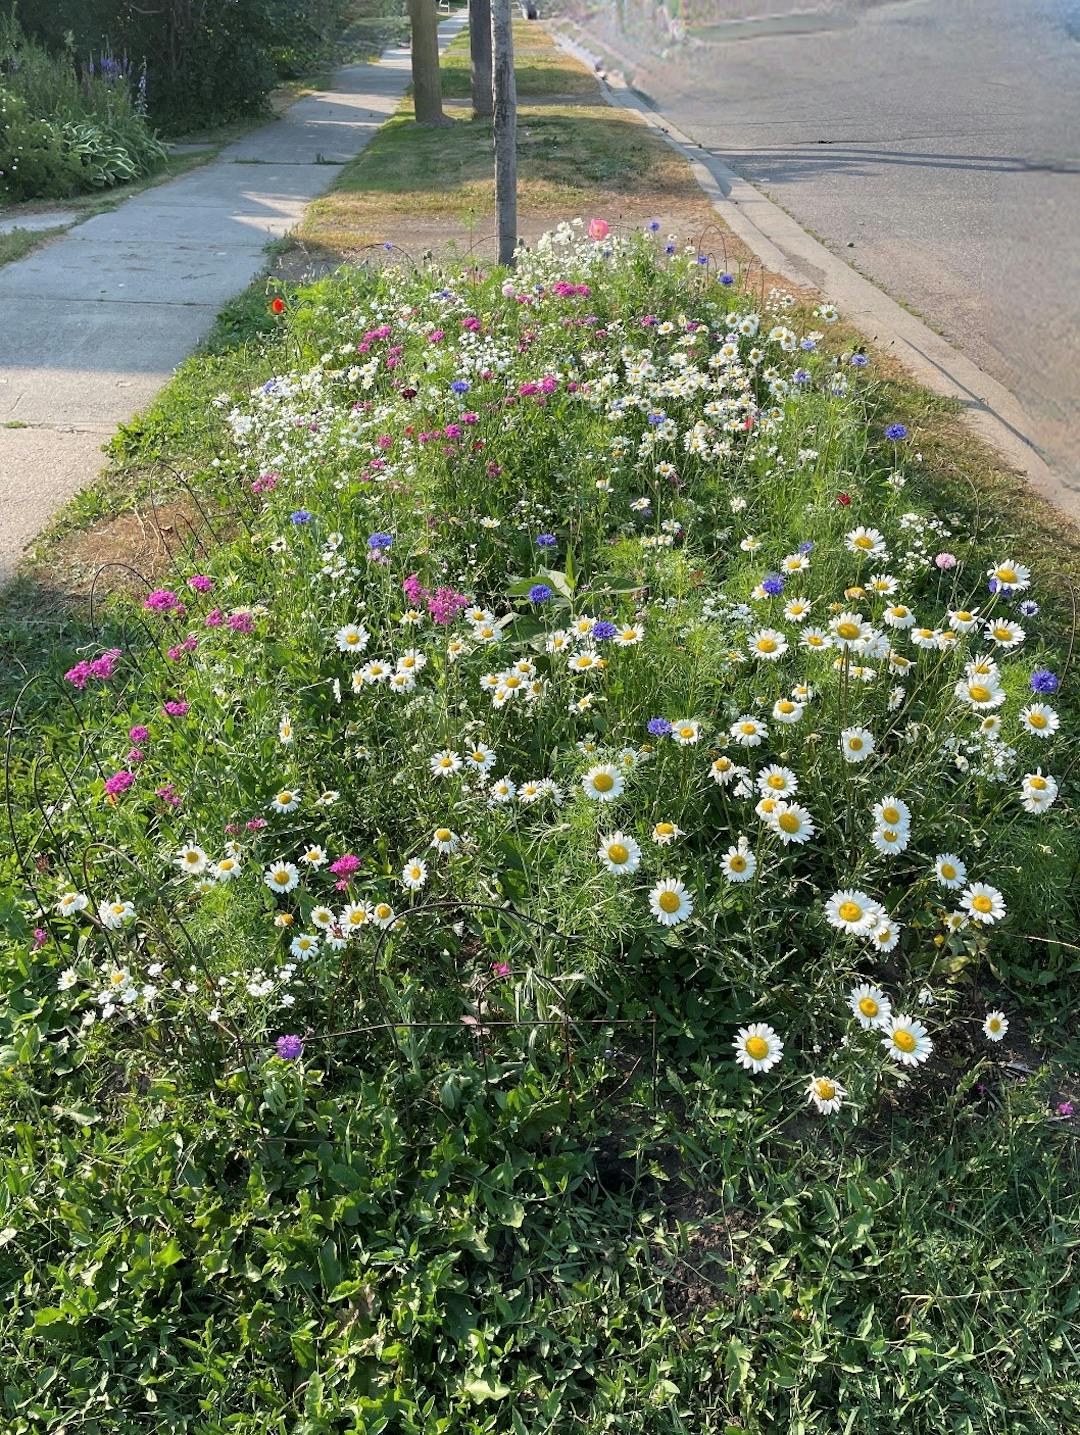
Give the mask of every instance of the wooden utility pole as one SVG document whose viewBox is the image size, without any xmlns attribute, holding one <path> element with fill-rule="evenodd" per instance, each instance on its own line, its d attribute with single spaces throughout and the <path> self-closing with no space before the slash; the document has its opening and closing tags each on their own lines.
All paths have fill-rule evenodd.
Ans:
<svg viewBox="0 0 1080 1435">
<path fill-rule="evenodd" d="M 470 53 L 471 57 L 471 92 L 473 115 L 475 119 L 491 119 L 493 112 L 492 40 L 492 21 L 490 0 L 469 0 Z"/>
<path fill-rule="evenodd" d="M 411 64 L 415 119 L 421 125 L 435 126 L 447 123 L 442 106 L 441 77 L 439 64 L 438 21 L 434 0 L 407 0 L 411 29 Z"/>
<path fill-rule="evenodd" d="M 491 22 L 492 30 L 495 174 L 496 209 L 499 263 L 512 266 L 517 242 L 517 162 L 516 147 L 517 105 L 511 10 L 511 0 L 491 0 Z"/>
</svg>

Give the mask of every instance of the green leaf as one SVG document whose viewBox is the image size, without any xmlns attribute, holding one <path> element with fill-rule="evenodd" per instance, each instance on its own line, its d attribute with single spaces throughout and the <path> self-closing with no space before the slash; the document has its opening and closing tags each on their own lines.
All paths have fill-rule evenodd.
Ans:
<svg viewBox="0 0 1080 1435">
<path fill-rule="evenodd" d="M 485 1378 L 475 1378 L 466 1382 L 463 1387 L 463 1392 L 476 1402 L 481 1402 L 491 1400 L 501 1400 L 510 1394 L 510 1387 L 499 1383 L 495 1383 Z"/>
</svg>

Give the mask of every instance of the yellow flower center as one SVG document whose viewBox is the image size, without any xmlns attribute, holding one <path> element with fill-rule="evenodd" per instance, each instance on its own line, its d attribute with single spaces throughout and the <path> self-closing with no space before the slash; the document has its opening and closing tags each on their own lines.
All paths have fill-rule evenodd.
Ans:
<svg viewBox="0 0 1080 1435">
<path fill-rule="evenodd" d="M 787 715 L 795 711 L 796 704 L 788 700 L 781 700 L 777 705 L 779 711 Z"/>
<path fill-rule="evenodd" d="M 904 605 L 895 605 L 889 611 L 891 616 L 901 619 L 906 617 L 908 615 L 908 611 Z"/>
<path fill-rule="evenodd" d="M 629 852 L 627 847 L 621 843 L 616 842 L 609 845 L 607 852 L 608 857 L 611 862 L 617 865 L 621 865 L 627 862 L 629 857 Z"/>
<path fill-rule="evenodd" d="M 667 822 L 660 822 L 655 825 L 654 832 L 659 836 L 669 836 L 674 835 L 674 825 Z"/>
<path fill-rule="evenodd" d="M 946 862 L 941 864 L 940 870 L 941 876 L 947 880 L 954 880 L 957 875 L 957 870 L 953 864 Z"/>
<path fill-rule="evenodd" d="M 967 611 L 963 610 L 955 613 L 955 620 L 964 623 L 972 621 L 973 615 Z"/>
<path fill-rule="evenodd" d="M 1001 1021 L 996 1018 L 990 1018 L 988 1024 L 990 1031 L 995 1032 L 999 1031 L 1001 1028 Z"/>
<path fill-rule="evenodd" d="M 614 779 L 610 774 L 602 772 L 596 774 L 593 779 L 593 786 L 596 791 L 601 792 L 608 792 L 614 787 Z"/>
<path fill-rule="evenodd" d="M 393 910 L 388 904 L 380 903 L 375 908 L 375 916 L 382 921 L 388 920 L 393 914 Z"/>
<path fill-rule="evenodd" d="M 757 727 L 755 723 L 751 722 L 745 722 L 740 725 L 740 731 L 746 735 L 752 735 L 757 731 Z"/>
<path fill-rule="evenodd" d="M 286 805 L 292 801 L 294 795 L 290 792 L 286 791 L 279 794 L 278 800 L 282 805 Z"/>
<path fill-rule="evenodd" d="M 817 633 L 807 634 L 806 642 L 809 647 L 819 647 L 823 645 L 823 639 Z"/>
<path fill-rule="evenodd" d="M 893 1033 L 892 1038 L 895 1046 L 905 1053 L 909 1054 L 915 1050 L 917 1043 L 915 1036 L 908 1029 L 900 1028 Z"/>
<path fill-rule="evenodd" d="M 681 899 L 678 893 L 672 890 L 665 890 L 659 894 L 658 903 L 662 911 L 668 914 L 672 914 L 678 911 L 681 905 Z"/>
<path fill-rule="evenodd" d="M 782 791 L 786 788 L 786 778 L 779 774 L 770 774 L 767 779 L 767 784 L 771 789 Z"/>
<path fill-rule="evenodd" d="M 890 825 L 895 826 L 899 824 L 901 820 L 901 814 L 898 808 L 892 806 L 884 807 L 882 814 L 884 821 Z"/>
<path fill-rule="evenodd" d="M 435 835 L 437 840 L 442 843 L 445 843 L 450 841 L 453 835 L 450 829 L 440 828 L 442 829 L 437 829 Z"/>
<path fill-rule="evenodd" d="M 799 832 L 800 822 L 796 814 L 789 812 L 785 812 L 778 818 L 778 825 L 785 833 L 792 834 Z"/>
<path fill-rule="evenodd" d="M 972 898 L 972 907 L 978 912 L 985 914 L 991 912 L 993 907 L 993 903 L 991 898 L 984 894 L 979 894 Z"/>
<path fill-rule="evenodd" d="M 1048 785 L 1046 779 L 1036 775 L 1028 778 L 1028 784 L 1032 789 L 1040 791 L 1045 790 Z"/>
<path fill-rule="evenodd" d="M 989 700 L 992 695 L 989 689 L 983 685 L 976 684 L 969 686 L 969 695 L 974 702 L 984 702 Z"/>
<path fill-rule="evenodd" d="M 687 724 L 679 728 L 680 736 L 687 739 L 692 738 L 695 734 L 695 729 Z"/>
<path fill-rule="evenodd" d="M 289 879 L 289 874 L 282 870 L 280 870 L 273 874 L 273 880 L 280 885 L 283 885 L 287 883 Z"/>
<path fill-rule="evenodd" d="M 887 828 L 882 830 L 882 838 L 888 843 L 895 843 L 898 839 L 898 833 L 893 830 Z"/>
<path fill-rule="evenodd" d="M 868 1018 L 873 1019 L 878 1015 L 879 1009 L 879 1005 L 876 1000 L 869 996 L 865 996 L 860 999 L 858 1004 L 860 1012 Z"/>
<path fill-rule="evenodd" d="M 757 644 L 758 651 L 765 653 L 771 653 L 776 651 L 778 645 L 774 639 L 770 638 L 760 638 Z"/>
<path fill-rule="evenodd" d="M 837 635 L 846 640 L 852 640 L 857 639 L 860 635 L 861 630 L 859 625 L 851 622 L 843 622 L 837 626 Z"/>
<path fill-rule="evenodd" d="M 745 1051 L 753 1060 L 763 1060 L 769 1055 L 769 1045 L 766 1039 L 757 1035 L 748 1037 L 745 1043 Z"/>
<path fill-rule="evenodd" d="M 830 1101 L 836 1097 L 836 1088 L 835 1083 L 826 1078 L 817 1078 L 814 1082 L 814 1090 L 817 1097 L 823 1101 Z"/>
<path fill-rule="evenodd" d="M 865 549 L 873 548 L 873 541 L 868 535 L 859 535 L 854 540 L 855 546 Z"/>
<path fill-rule="evenodd" d="M 863 746 L 863 739 L 858 736 L 849 738 L 848 743 L 849 749 L 853 751 L 860 751 Z"/>
<path fill-rule="evenodd" d="M 840 904 L 838 910 L 838 914 L 843 921 L 850 923 L 858 922 L 863 915 L 863 910 L 859 904 L 853 901 L 848 900 Z"/>
<path fill-rule="evenodd" d="M 1047 725 L 1047 718 L 1041 713 L 1033 712 L 1028 715 L 1029 724 L 1036 729 L 1044 729 Z"/>
<path fill-rule="evenodd" d="M 1015 583 L 1017 575 L 1015 570 L 1009 567 L 1002 567 L 997 570 L 996 577 L 1002 582 L 1009 584 Z"/>
</svg>

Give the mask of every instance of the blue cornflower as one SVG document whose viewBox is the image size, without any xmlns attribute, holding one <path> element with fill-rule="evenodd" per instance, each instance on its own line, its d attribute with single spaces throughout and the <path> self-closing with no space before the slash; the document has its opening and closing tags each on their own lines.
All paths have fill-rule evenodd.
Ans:
<svg viewBox="0 0 1080 1435">
<path fill-rule="evenodd" d="M 675 245 L 669 242 L 665 247 L 664 251 L 666 255 L 670 256 L 674 255 L 675 251 Z"/>
<path fill-rule="evenodd" d="M 464 394 L 470 391 L 471 385 L 467 380 L 461 379 L 455 379 L 450 386 L 452 391 L 457 394 Z"/>
<path fill-rule="evenodd" d="M 658 232 L 661 227 L 660 221 L 657 219 L 653 219 L 649 221 L 648 226 L 647 226 L 650 232 L 654 233 Z"/>
<path fill-rule="evenodd" d="M 1059 687 L 1059 678 L 1052 671 L 1040 669 L 1033 672 L 1030 681 L 1030 685 L 1033 692 L 1040 695 L 1051 695 L 1057 692 Z"/>
<path fill-rule="evenodd" d="M 1027 618 L 1037 616 L 1040 610 L 1038 602 L 1033 599 L 1028 599 L 1023 601 L 1019 605 L 1019 611 L 1021 615 Z"/>
<path fill-rule="evenodd" d="M 797 551 L 800 555 L 806 555 L 812 552 L 814 548 L 814 543 L 811 541 L 806 541 L 799 544 Z"/>
<path fill-rule="evenodd" d="M 703 266 L 707 265 L 709 261 L 707 255 L 699 254 L 696 259 L 696 261 L 699 266 Z"/>
<path fill-rule="evenodd" d="M 530 602 L 537 604 L 545 602 L 552 597 L 553 591 L 550 586 L 541 583 L 533 585 L 529 590 L 528 595 Z"/>
<path fill-rule="evenodd" d="M 393 541 L 393 537 L 391 534 L 376 532 L 370 535 L 368 539 L 368 548 L 374 550 L 385 550 L 391 548 Z"/>
<path fill-rule="evenodd" d="M 770 596 L 777 596 L 783 593 L 785 584 L 784 578 L 780 574 L 774 573 L 766 576 L 761 585 L 764 592 Z"/>
<path fill-rule="evenodd" d="M 804 386 L 811 383 L 811 376 L 809 372 L 803 368 L 797 368 L 792 375 L 792 380 L 796 385 Z"/>
<path fill-rule="evenodd" d="M 734 284 L 734 276 L 727 272 L 726 272 L 719 275 L 719 283 L 725 287 L 729 287 Z"/>
<path fill-rule="evenodd" d="M 303 526 L 312 522 L 313 515 L 309 511 L 301 509 L 292 513 L 291 518 L 291 522 L 297 526 Z"/>
<path fill-rule="evenodd" d="M 811 352 L 816 350 L 816 342 L 809 338 L 804 338 L 800 344 L 800 348 L 804 351 Z"/>
<path fill-rule="evenodd" d="M 886 427 L 885 432 L 885 437 L 891 441 L 898 442 L 902 440 L 908 436 L 908 429 L 903 423 L 893 423 Z"/>
<path fill-rule="evenodd" d="M 536 541 L 537 546 L 544 548 L 550 548 L 555 547 L 557 543 L 557 539 L 555 535 L 547 533 L 543 533 L 537 536 Z"/>
<path fill-rule="evenodd" d="M 303 1053 L 303 1043 L 301 1037 L 295 1034 L 288 1034 L 278 1037 L 275 1044 L 277 1054 L 283 1061 L 290 1061 L 297 1060 Z"/>
<path fill-rule="evenodd" d="M 988 590 L 991 594 L 995 594 L 1002 590 L 1002 585 L 998 579 L 993 577 L 989 579 L 987 586 Z"/>
<path fill-rule="evenodd" d="M 393 250 L 393 242 L 387 241 L 383 243 L 383 249 L 388 252 Z"/>
<path fill-rule="evenodd" d="M 860 368 L 867 367 L 869 361 L 867 355 L 860 353 L 854 353 L 850 359 L 850 364 L 855 367 Z"/>
<path fill-rule="evenodd" d="M 666 736 L 670 734 L 672 730 L 672 723 L 664 717 L 658 716 L 649 720 L 647 724 L 647 730 L 650 735 L 658 737 Z"/>
<path fill-rule="evenodd" d="M 592 636 L 595 641 L 606 641 L 614 638 L 618 630 L 615 624 L 606 620 L 599 620 L 592 626 Z"/>
<path fill-rule="evenodd" d="M 658 412 L 648 414 L 648 421 L 650 425 L 657 426 L 663 423 L 667 417 L 663 412 Z"/>
</svg>

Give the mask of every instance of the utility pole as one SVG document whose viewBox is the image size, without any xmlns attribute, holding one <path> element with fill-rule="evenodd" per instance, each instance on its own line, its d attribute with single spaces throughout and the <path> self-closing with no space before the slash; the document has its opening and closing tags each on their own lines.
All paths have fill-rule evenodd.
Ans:
<svg viewBox="0 0 1080 1435">
<path fill-rule="evenodd" d="M 491 0 L 469 0 L 470 53 L 471 57 L 471 92 L 473 115 L 474 119 L 491 119 L 493 112 L 492 35 Z"/>
<path fill-rule="evenodd" d="M 493 67 L 495 178 L 496 209 L 499 263 L 512 266 L 517 242 L 517 161 L 516 148 L 517 104 L 511 11 L 511 0 L 491 0 Z"/>
<path fill-rule="evenodd" d="M 442 106 L 441 77 L 439 62 L 438 31 L 438 18 L 433 0 L 407 0 L 411 29 L 411 66 L 415 117 L 418 124 L 430 126 L 444 125 L 446 121 Z"/>
</svg>

